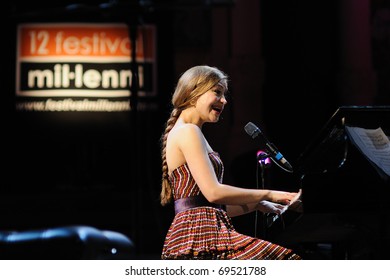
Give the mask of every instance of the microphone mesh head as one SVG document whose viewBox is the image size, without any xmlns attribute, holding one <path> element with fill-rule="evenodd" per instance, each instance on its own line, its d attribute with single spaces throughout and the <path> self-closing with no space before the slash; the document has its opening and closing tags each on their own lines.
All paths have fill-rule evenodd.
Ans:
<svg viewBox="0 0 390 280">
<path fill-rule="evenodd" d="M 244 128 L 247 134 L 253 138 L 256 138 L 260 132 L 261 132 L 259 128 L 251 122 L 248 122 L 245 126 Z"/>
</svg>

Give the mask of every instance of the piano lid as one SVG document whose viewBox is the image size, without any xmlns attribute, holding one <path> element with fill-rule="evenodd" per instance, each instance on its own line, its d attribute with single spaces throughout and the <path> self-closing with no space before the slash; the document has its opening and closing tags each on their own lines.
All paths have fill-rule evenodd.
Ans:
<svg viewBox="0 0 390 280">
<path fill-rule="evenodd" d="M 346 125 L 373 129 L 381 127 L 387 136 L 390 134 L 390 106 L 343 106 L 338 108 L 312 141 L 300 155 L 297 160 L 297 173 L 301 176 L 309 174 L 325 173 L 336 170 L 343 166 L 348 156 L 349 142 L 345 128 Z"/>
</svg>

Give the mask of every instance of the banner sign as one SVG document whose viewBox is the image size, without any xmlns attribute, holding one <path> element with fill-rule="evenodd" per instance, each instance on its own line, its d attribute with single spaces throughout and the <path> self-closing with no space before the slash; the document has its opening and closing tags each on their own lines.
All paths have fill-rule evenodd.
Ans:
<svg viewBox="0 0 390 280">
<path fill-rule="evenodd" d="M 155 29 L 153 25 L 142 25 L 137 28 L 135 44 L 136 61 L 132 61 L 132 44 L 129 34 L 129 29 L 126 24 L 118 23 L 25 23 L 18 26 L 17 42 L 16 75 L 16 109 L 20 111 L 127 111 L 131 110 L 130 100 L 132 84 L 132 68 L 136 67 L 138 74 L 138 97 L 152 97 L 156 95 L 156 80 Z"/>
</svg>

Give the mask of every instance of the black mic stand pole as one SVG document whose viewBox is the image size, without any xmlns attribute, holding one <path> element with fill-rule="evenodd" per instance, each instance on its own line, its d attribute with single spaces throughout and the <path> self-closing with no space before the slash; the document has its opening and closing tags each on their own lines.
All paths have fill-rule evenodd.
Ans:
<svg viewBox="0 0 390 280">
<path fill-rule="evenodd" d="M 138 1 L 123 2 L 118 0 L 113 0 L 99 5 L 102 11 L 106 12 L 110 19 L 115 17 L 115 20 L 126 24 L 128 29 L 128 34 L 130 41 L 130 61 L 129 65 L 131 74 L 131 80 L 128 89 L 130 93 L 129 100 L 130 105 L 129 120 L 129 126 L 132 130 L 129 146 L 133 148 L 134 152 L 130 160 L 130 168 L 129 172 L 131 175 L 130 183 L 132 184 L 131 189 L 131 204 L 132 236 L 138 246 L 137 249 L 142 248 L 142 239 L 137 229 L 140 217 L 136 214 L 140 211 L 140 207 L 139 203 L 140 199 L 139 189 L 140 177 L 139 179 L 140 173 L 138 169 L 139 165 L 139 161 L 142 157 L 141 150 L 138 146 L 139 145 L 138 136 L 138 118 L 139 76 L 137 57 L 137 46 L 138 28 L 140 25 L 140 19 L 143 13 L 143 8 Z"/>
<path fill-rule="evenodd" d="M 269 159 L 269 154 L 268 154 L 264 152 L 258 152 L 257 157 L 257 166 L 256 171 L 257 177 L 256 175 L 257 185 L 258 190 L 260 187 L 258 180 L 259 178 L 259 168 L 261 171 L 260 177 L 261 179 L 261 189 L 265 189 L 265 169 L 269 167 L 271 163 L 267 163 L 266 160 Z M 262 225 L 263 223 L 262 232 L 262 238 L 266 238 L 266 227 L 267 229 L 266 213 L 262 213 Z M 258 212 L 260 211 L 255 211 L 255 227 L 254 236 L 257 237 L 258 227 Z"/>
<path fill-rule="evenodd" d="M 139 196 L 139 172 L 138 168 L 140 156 L 140 150 L 138 146 L 138 122 L 137 118 L 138 112 L 138 100 L 139 82 L 139 78 L 138 67 L 136 58 L 137 48 L 136 50 L 137 43 L 138 19 L 138 15 L 132 15 L 137 19 L 133 20 L 129 19 L 126 23 L 128 25 L 130 42 L 131 42 L 131 55 L 130 70 L 132 74 L 131 81 L 129 103 L 130 101 L 130 126 L 133 130 L 133 137 L 131 137 L 130 145 L 133 147 L 135 156 L 131 160 L 131 169 L 130 174 L 132 174 L 132 182 L 135 195 L 134 197 L 138 200 Z M 133 206 L 133 218 L 136 224 L 140 223 L 139 222 L 139 216 L 135 214 L 139 211 L 140 207 L 139 202 L 135 202 Z M 138 246 L 142 248 L 142 242 L 141 238 L 136 230 L 133 230 L 133 234 L 135 238 L 138 243 Z"/>
</svg>

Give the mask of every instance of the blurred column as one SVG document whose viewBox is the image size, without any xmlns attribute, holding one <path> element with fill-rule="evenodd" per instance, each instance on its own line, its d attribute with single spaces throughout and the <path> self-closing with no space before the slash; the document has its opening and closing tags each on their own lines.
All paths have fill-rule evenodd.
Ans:
<svg viewBox="0 0 390 280">
<path fill-rule="evenodd" d="M 340 101 L 341 105 L 372 105 L 375 93 L 375 78 L 371 58 L 372 53 L 371 46 L 370 17 L 370 0 L 341 0 L 340 3 L 340 85 Z"/>
<path fill-rule="evenodd" d="M 218 126 L 213 132 L 225 136 L 219 137 L 220 141 L 217 146 L 225 150 L 219 151 L 223 154 L 226 167 L 225 178 L 226 182 L 231 180 L 234 172 L 240 172 L 240 177 L 247 177 L 231 164 L 237 165 L 237 158 L 240 158 L 247 153 L 253 152 L 253 159 L 257 158 L 255 149 L 259 146 L 257 142 L 252 140 L 244 131 L 244 126 L 250 121 L 259 124 L 262 117 L 262 89 L 264 77 L 264 62 L 261 56 L 261 30 L 260 1 L 256 0 L 249 0 L 245 1 L 236 1 L 234 6 L 225 11 L 225 21 L 214 21 L 214 30 L 215 38 L 221 38 L 221 34 L 224 40 L 215 41 L 213 51 L 221 61 L 221 65 L 225 64 L 225 70 L 229 76 L 230 80 L 230 99 L 223 116 L 223 119 Z M 252 162 L 253 166 L 252 170 L 255 170 L 255 161 Z M 244 166 L 240 165 L 241 169 L 245 170 Z M 256 178 L 250 176 L 251 180 Z M 244 163 L 249 163 L 244 159 Z"/>
</svg>

